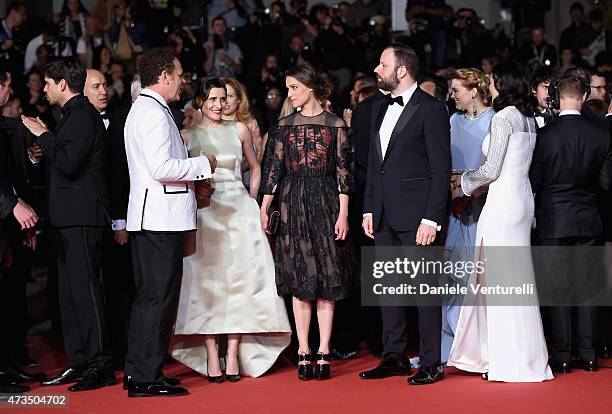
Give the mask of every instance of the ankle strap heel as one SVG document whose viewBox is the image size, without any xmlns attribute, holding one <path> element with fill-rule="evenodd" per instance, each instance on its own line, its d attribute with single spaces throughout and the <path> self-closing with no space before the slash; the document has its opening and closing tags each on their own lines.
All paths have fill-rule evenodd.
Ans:
<svg viewBox="0 0 612 414">
<path fill-rule="evenodd" d="M 317 380 L 325 380 L 331 378 L 331 362 L 332 358 L 331 354 L 325 354 L 317 351 L 316 358 L 317 361 L 327 361 L 330 363 L 317 363 L 315 371 L 314 376 Z"/>
<path fill-rule="evenodd" d="M 313 355 L 309 353 L 305 354 L 298 354 L 298 380 L 309 380 L 313 378 L 313 368 L 311 363 L 314 359 Z"/>
</svg>

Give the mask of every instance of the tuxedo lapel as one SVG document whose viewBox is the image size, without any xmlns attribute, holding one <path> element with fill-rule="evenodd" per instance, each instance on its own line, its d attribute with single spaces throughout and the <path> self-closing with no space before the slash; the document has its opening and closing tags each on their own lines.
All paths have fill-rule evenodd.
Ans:
<svg viewBox="0 0 612 414">
<path fill-rule="evenodd" d="M 383 159 L 382 148 L 380 138 L 380 128 L 384 118 L 384 116 L 388 107 L 384 99 L 379 99 L 373 103 L 372 108 L 372 114 L 375 118 L 375 122 L 372 122 L 371 127 L 371 137 L 375 140 L 376 148 L 381 164 L 383 163 Z"/>
<path fill-rule="evenodd" d="M 385 160 L 397 141 L 400 134 L 405 128 L 419 107 L 417 96 L 419 89 L 417 89 L 410 100 L 406 105 L 392 132 L 385 156 Z"/>
</svg>

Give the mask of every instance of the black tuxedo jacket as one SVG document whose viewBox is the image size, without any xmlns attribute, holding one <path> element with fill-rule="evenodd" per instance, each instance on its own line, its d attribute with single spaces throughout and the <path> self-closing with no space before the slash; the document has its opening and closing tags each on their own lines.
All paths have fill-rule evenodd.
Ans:
<svg viewBox="0 0 612 414">
<path fill-rule="evenodd" d="M 39 137 L 38 142 L 43 149 L 48 162 L 49 174 L 49 214 L 51 222 L 55 227 L 80 226 L 105 226 L 108 222 L 108 200 L 104 172 L 104 140 L 106 132 L 102 119 L 97 111 L 82 94 L 69 99 L 62 109 L 63 117 L 57 126 L 55 132 L 47 131 Z"/>
<path fill-rule="evenodd" d="M 355 165 L 355 177 L 358 190 L 362 192 L 366 184 L 368 161 L 368 155 L 370 151 L 370 146 L 372 125 L 376 118 L 377 114 L 373 114 L 373 106 L 375 102 L 382 99 L 386 96 L 380 91 L 375 94 L 367 98 L 358 104 L 354 108 L 351 120 L 351 127 L 354 132 L 353 138 Z"/>
<path fill-rule="evenodd" d="M 572 237 L 599 237 L 603 234 L 602 223 L 598 209 L 599 199 L 598 195 L 602 189 L 609 190 L 612 177 L 612 155 L 608 130 L 580 115 L 565 115 L 539 130 L 530 170 L 530 178 L 533 191 L 536 195 L 536 220 L 539 237 L 545 239 Z"/>
<path fill-rule="evenodd" d="M 105 148 L 107 164 L 107 178 L 110 201 L 110 215 L 113 220 L 126 220 L 129 197 L 130 186 L 129 173 L 125 148 L 124 133 L 125 124 L 130 107 L 120 107 L 113 112 L 109 117 L 109 126 L 107 130 L 106 144 Z"/>
<path fill-rule="evenodd" d="M 450 129 L 448 111 L 443 103 L 417 88 L 404 109 L 392 133 L 385 156 L 383 158 L 379 131 L 388 106 L 384 98 L 373 102 L 373 113 L 377 114 L 371 130 L 371 142 L 368 160 L 367 179 L 364 201 L 364 213 L 373 213 L 374 231 L 380 228 L 383 211 L 386 221 L 391 228 L 397 231 L 416 231 L 423 218 L 442 224 L 445 220 L 451 170 L 450 139 Z"/>
</svg>

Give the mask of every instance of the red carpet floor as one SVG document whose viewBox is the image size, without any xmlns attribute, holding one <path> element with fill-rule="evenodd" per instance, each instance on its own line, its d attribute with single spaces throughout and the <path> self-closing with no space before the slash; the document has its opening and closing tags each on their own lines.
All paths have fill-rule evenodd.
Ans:
<svg viewBox="0 0 612 414">
<path fill-rule="evenodd" d="M 180 364 L 167 366 L 164 373 L 180 378 L 191 393 L 185 397 L 128 399 L 125 391 L 118 385 L 84 393 L 68 393 L 66 387 L 44 388 L 35 385 L 30 394 L 69 394 L 69 407 L 63 410 L 40 408 L 0 409 L 2 413 L 39 413 L 68 412 L 82 414 L 96 413 L 147 414 L 165 413 L 178 414 L 198 413 L 215 414 L 235 413 L 264 414 L 287 413 L 332 414 L 357 413 L 376 414 L 407 413 L 540 413 L 612 413 L 612 369 L 603 368 L 593 374 L 578 370 L 548 382 L 536 384 L 517 384 L 489 383 L 476 376 L 464 374 L 452 368 L 446 370 L 447 375 L 443 381 L 429 386 L 409 386 L 402 377 L 371 381 L 359 380 L 357 372 L 376 365 L 378 360 L 363 350 L 362 357 L 333 364 L 333 378 L 328 381 L 298 382 L 293 366 L 280 362 L 268 375 L 256 379 L 244 378 L 238 383 L 213 384 Z M 51 337 L 31 337 L 31 355 L 40 362 L 40 369 L 53 376 L 65 362 L 58 339 Z M 612 359 L 601 363 L 612 365 Z"/>
</svg>

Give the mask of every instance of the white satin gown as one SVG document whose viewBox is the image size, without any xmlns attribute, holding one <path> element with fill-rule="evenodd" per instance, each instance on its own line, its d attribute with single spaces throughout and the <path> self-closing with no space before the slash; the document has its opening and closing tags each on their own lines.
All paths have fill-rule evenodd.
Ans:
<svg viewBox="0 0 612 414">
<path fill-rule="evenodd" d="M 222 126 L 215 128 L 190 128 L 189 147 L 190 156 L 199 156 L 201 151 L 215 154 L 218 164 L 211 180 L 214 188 L 209 206 L 198 210 L 195 253 L 185 258 L 179 306 L 171 355 L 178 361 L 202 374 L 207 376 L 207 355 L 203 334 L 242 334 L 239 350 L 240 374 L 257 378 L 270 369 L 284 348 L 289 345 L 291 332 L 284 302 L 277 294 L 275 283 L 275 266 L 269 243 L 260 225 L 259 206 L 246 190 L 241 179 L 242 147 L 234 122 L 225 122 Z"/>
</svg>

